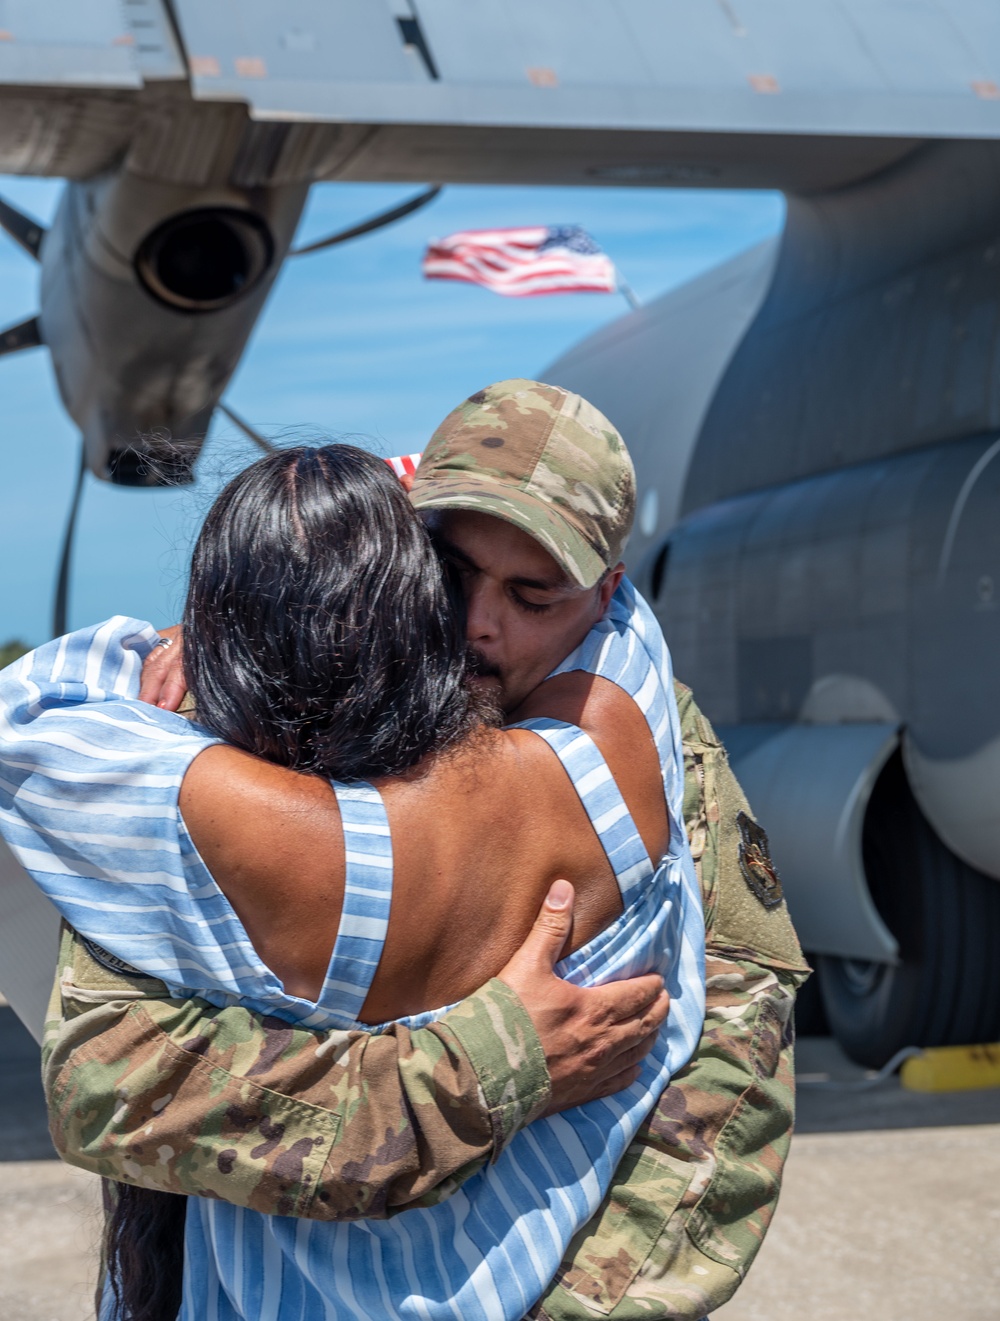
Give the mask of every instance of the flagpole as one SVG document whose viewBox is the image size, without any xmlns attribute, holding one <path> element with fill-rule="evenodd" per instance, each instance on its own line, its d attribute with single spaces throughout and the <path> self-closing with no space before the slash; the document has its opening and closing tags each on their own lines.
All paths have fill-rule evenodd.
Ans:
<svg viewBox="0 0 1000 1321">
<path fill-rule="evenodd" d="M 638 310 L 641 306 L 639 301 L 633 290 L 616 266 L 615 271 L 617 292 L 620 292 L 629 304 L 632 310 Z"/>
</svg>

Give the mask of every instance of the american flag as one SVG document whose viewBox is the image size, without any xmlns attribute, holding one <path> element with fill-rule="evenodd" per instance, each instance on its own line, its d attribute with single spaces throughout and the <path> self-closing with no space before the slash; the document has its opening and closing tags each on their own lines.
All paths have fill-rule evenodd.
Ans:
<svg viewBox="0 0 1000 1321">
<path fill-rule="evenodd" d="M 426 278 L 462 281 L 481 285 L 503 295 L 516 297 L 567 292 L 617 292 L 621 289 L 615 265 L 589 234 L 578 225 L 562 225 L 463 231 L 432 241 L 423 257 L 423 273 Z"/>
<path fill-rule="evenodd" d="M 412 479 L 421 460 L 422 452 L 388 458 L 384 461 L 390 466 L 397 476 L 403 479 L 408 477 Z"/>
<path fill-rule="evenodd" d="M 421 461 L 422 451 L 408 455 L 386 458 L 385 461 L 399 479 L 406 491 L 411 491 L 416 471 Z"/>
</svg>

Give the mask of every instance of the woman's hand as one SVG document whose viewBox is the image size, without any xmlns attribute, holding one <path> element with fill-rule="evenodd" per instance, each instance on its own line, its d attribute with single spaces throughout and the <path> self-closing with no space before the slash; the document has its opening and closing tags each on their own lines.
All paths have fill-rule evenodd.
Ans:
<svg viewBox="0 0 1000 1321">
<path fill-rule="evenodd" d="M 160 637 L 170 645 L 159 645 L 152 650 L 143 665 L 139 696 L 140 700 L 170 711 L 178 711 L 187 689 L 183 668 L 183 630 L 179 624 L 160 630 Z"/>
<path fill-rule="evenodd" d="M 575 892 L 569 881 L 557 880 L 551 887 L 528 938 L 498 976 L 519 996 L 539 1036 L 550 1074 L 552 1092 L 548 1114 L 615 1093 L 637 1080 L 641 1061 L 651 1049 L 669 1010 L 669 998 L 660 975 L 652 974 L 590 988 L 578 987 L 560 978 L 553 971 L 571 932 Z"/>
</svg>

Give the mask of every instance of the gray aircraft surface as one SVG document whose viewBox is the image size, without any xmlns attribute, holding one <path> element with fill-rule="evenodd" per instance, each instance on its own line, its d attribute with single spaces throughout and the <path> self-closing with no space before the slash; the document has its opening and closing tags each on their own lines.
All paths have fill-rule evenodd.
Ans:
<svg viewBox="0 0 1000 1321">
<path fill-rule="evenodd" d="M 982 0 L 282 0 L 0 0 L 0 171 L 68 179 L 51 231 L 4 206 L 0 223 L 42 266 L 39 316 L 0 335 L 3 352 L 47 345 L 64 405 L 82 430 L 84 463 L 97 476 L 131 486 L 184 480 L 292 240 L 310 184 L 325 180 L 412 181 L 426 186 L 411 209 L 450 182 L 781 188 L 789 201 L 784 233 L 592 336 L 548 369 L 548 378 L 581 390 L 619 424 L 636 457 L 641 502 L 629 565 L 658 610 L 682 676 L 720 727 L 755 810 L 765 823 L 804 944 L 818 957 L 823 997 L 834 1031 L 857 1060 L 880 1065 L 901 1046 L 1000 1039 L 1000 321 L 1000 5 Z M 48 988 L 54 917 L 7 853 L 0 862 L 0 985 L 37 1031 Z M 400 209 L 325 241 L 329 244 L 393 219 Z"/>
</svg>

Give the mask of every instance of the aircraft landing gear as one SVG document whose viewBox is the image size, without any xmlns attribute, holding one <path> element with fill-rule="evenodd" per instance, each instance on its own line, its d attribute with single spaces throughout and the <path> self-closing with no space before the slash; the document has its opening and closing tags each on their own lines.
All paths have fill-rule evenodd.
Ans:
<svg viewBox="0 0 1000 1321">
<path fill-rule="evenodd" d="M 863 833 L 864 866 L 872 897 L 884 921 L 900 944 L 900 962 L 894 965 L 824 955 L 819 958 L 818 977 L 830 1028 L 844 1050 L 855 1061 L 870 1068 L 882 1067 L 900 1047 L 1000 1042 L 1000 882 L 977 871 L 949 851 L 922 816 L 907 782 L 899 752 L 889 760 L 872 792 Z"/>
</svg>

